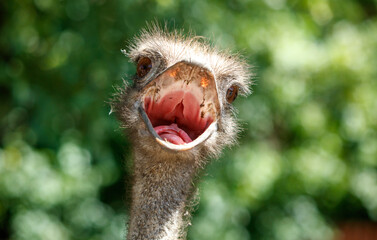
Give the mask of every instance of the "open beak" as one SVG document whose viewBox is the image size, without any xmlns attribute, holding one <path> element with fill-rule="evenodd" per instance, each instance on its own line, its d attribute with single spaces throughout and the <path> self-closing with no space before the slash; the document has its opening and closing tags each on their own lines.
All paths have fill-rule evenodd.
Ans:
<svg viewBox="0 0 377 240">
<path fill-rule="evenodd" d="M 142 91 L 141 101 L 135 103 L 146 126 L 149 131 L 155 138 L 158 143 L 171 150 L 182 151 L 188 150 L 202 143 L 210 137 L 217 129 L 217 122 L 220 112 L 220 107 L 215 80 L 213 74 L 208 70 L 192 63 L 180 62 L 169 68 L 154 79 L 145 86 Z"/>
</svg>

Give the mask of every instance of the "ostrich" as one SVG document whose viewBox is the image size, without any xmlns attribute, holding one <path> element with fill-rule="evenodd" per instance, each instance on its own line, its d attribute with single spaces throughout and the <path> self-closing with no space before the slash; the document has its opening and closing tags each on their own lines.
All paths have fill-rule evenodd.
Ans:
<svg viewBox="0 0 377 240">
<path fill-rule="evenodd" d="M 143 30 L 139 36 L 135 38 L 129 50 L 123 52 L 136 64 L 136 72 L 132 84 L 126 84 L 121 87 L 114 100 L 112 106 L 124 128 L 126 128 L 133 145 L 133 181 L 127 240 L 146 239 L 160 240 L 186 239 L 186 229 L 189 224 L 189 206 L 195 195 L 196 190 L 195 183 L 210 158 L 216 158 L 224 147 L 233 143 L 239 130 L 233 111 L 232 103 L 239 93 L 243 95 L 249 94 L 250 77 L 248 64 L 236 55 L 217 50 L 199 37 L 186 36 L 179 31 L 171 32 L 155 26 Z"/>
</svg>

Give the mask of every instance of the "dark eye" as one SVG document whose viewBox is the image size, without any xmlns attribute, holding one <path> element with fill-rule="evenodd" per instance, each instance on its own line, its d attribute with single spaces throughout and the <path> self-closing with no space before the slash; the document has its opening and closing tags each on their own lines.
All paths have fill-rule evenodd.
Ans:
<svg viewBox="0 0 377 240">
<path fill-rule="evenodd" d="M 229 103 L 231 103 L 237 98 L 238 92 L 238 88 L 240 88 L 236 85 L 232 85 L 232 86 L 228 88 L 226 95 L 226 98 Z"/>
<path fill-rule="evenodd" d="M 148 74 L 148 73 L 152 67 L 152 62 L 150 58 L 146 57 L 143 57 L 139 59 L 137 66 L 137 74 L 140 78 L 143 77 Z"/>
</svg>

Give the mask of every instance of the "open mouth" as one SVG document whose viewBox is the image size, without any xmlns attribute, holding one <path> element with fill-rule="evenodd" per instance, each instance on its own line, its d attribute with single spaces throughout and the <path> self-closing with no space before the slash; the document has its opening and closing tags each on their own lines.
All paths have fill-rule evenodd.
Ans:
<svg viewBox="0 0 377 240">
<path fill-rule="evenodd" d="M 171 67 L 148 84 L 143 90 L 142 104 L 138 108 L 148 129 L 160 144 L 170 149 L 177 150 L 188 150 L 205 141 L 213 132 L 217 130 L 217 119 L 220 108 L 214 78 L 210 71 L 190 63 L 180 62 Z"/>
<path fill-rule="evenodd" d="M 174 144 L 180 145 L 192 142 L 205 131 L 213 120 L 210 116 L 201 117 L 200 104 L 192 93 L 181 90 L 166 93 L 163 97 L 156 101 L 150 97 L 144 98 L 144 108 L 149 118 L 156 133 L 163 139 Z"/>
</svg>

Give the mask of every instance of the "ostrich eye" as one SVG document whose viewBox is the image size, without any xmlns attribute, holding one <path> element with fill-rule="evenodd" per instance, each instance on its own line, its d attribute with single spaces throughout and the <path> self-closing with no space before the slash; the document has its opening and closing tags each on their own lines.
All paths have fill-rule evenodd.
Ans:
<svg viewBox="0 0 377 240">
<path fill-rule="evenodd" d="M 226 98 L 229 103 L 231 103 L 237 98 L 238 92 L 238 88 L 240 88 L 236 85 L 233 85 L 229 88 L 228 89 L 226 94 Z"/>
<path fill-rule="evenodd" d="M 137 74 L 140 78 L 143 77 L 148 74 L 148 73 L 152 67 L 152 62 L 150 58 L 146 57 L 142 57 L 138 62 L 137 67 Z"/>
</svg>

